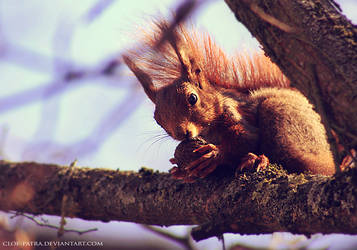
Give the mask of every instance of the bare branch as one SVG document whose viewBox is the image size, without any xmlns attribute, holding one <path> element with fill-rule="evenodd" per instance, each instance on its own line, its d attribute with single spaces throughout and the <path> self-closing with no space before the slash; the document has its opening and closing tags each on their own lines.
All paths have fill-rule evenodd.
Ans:
<svg viewBox="0 0 357 250">
<path fill-rule="evenodd" d="M 153 232 L 165 238 L 173 241 L 176 242 L 181 245 L 186 249 L 189 250 L 193 250 L 194 248 L 191 241 L 190 236 L 191 235 L 187 235 L 183 237 L 178 236 L 167 231 L 161 230 L 163 229 L 158 228 L 148 225 L 141 225 L 148 230 Z"/>
<path fill-rule="evenodd" d="M 37 225 L 43 227 L 51 228 L 53 229 L 60 230 L 60 228 L 63 232 L 64 233 L 76 233 L 80 235 L 87 234 L 85 233 L 93 232 L 99 230 L 96 228 L 92 228 L 84 230 L 71 229 L 63 228 L 61 223 L 60 226 L 53 225 L 38 219 L 34 216 L 22 213 L 14 213 L 12 212 L 13 215 L 12 218 L 19 216 L 22 216 L 32 221 Z"/>
<path fill-rule="evenodd" d="M 282 31 L 289 32 L 293 32 L 294 30 L 293 28 L 286 24 L 280 21 L 272 16 L 267 14 L 259 7 L 255 4 L 250 4 L 250 9 L 255 13 L 262 19 L 267 22 L 282 30 Z"/>
<path fill-rule="evenodd" d="M 91 7 L 89 11 L 85 14 L 84 19 L 86 21 L 89 23 L 93 22 L 95 20 L 113 4 L 117 2 L 114 0 L 99 0 Z"/>
</svg>

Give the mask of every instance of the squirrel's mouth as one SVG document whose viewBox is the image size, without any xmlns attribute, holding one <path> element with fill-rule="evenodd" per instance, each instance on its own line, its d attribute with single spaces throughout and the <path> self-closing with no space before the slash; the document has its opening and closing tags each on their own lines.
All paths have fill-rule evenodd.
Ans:
<svg viewBox="0 0 357 250">
<path fill-rule="evenodd" d="M 194 138 L 200 135 L 202 131 L 202 128 L 196 124 L 192 122 L 187 122 L 183 123 L 180 124 L 183 124 L 179 126 L 175 126 L 171 133 L 170 132 L 166 130 L 170 136 L 179 141 L 181 141 L 189 139 Z"/>
</svg>

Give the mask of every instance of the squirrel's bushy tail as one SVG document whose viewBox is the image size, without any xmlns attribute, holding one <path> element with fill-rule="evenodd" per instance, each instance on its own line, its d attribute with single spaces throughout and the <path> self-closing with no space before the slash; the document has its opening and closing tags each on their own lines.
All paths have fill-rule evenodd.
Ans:
<svg viewBox="0 0 357 250">
<path fill-rule="evenodd" d="M 183 77 L 184 66 L 180 58 L 179 50 L 192 60 L 193 60 L 205 77 L 211 84 L 229 88 L 234 88 L 242 92 L 270 86 L 283 87 L 289 86 L 289 81 L 275 64 L 261 52 L 249 53 L 238 53 L 232 56 L 227 56 L 217 44 L 204 32 L 200 33 L 193 29 L 181 24 L 171 29 L 167 21 L 155 21 L 150 32 L 145 32 L 141 43 L 137 49 L 129 51 L 127 55 L 133 61 L 145 72 L 150 76 L 154 84 L 159 86 L 170 84 L 174 81 Z"/>
</svg>

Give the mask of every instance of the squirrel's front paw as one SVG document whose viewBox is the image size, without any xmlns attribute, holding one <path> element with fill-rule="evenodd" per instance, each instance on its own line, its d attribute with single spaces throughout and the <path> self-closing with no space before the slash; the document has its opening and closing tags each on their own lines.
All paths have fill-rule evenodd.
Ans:
<svg viewBox="0 0 357 250">
<path fill-rule="evenodd" d="M 242 160 L 238 167 L 238 170 L 248 169 L 252 168 L 257 170 L 258 171 L 259 171 L 266 168 L 269 164 L 269 159 L 264 155 L 259 155 L 259 156 L 252 153 L 248 153 Z"/>
<path fill-rule="evenodd" d="M 173 178 L 181 180 L 185 182 L 193 182 L 199 178 L 204 178 L 216 169 L 217 165 L 221 162 L 221 156 L 219 146 L 207 143 L 205 140 L 199 137 L 197 137 L 182 141 L 177 147 L 175 151 L 174 157 L 169 161 L 173 164 L 178 165 L 169 170 Z"/>
<path fill-rule="evenodd" d="M 202 146 L 192 151 L 196 154 L 200 154 L 201 156 L 184 167 L 184 170 L 187 171 L 188 177 L 194 177 L 203 178 L 207 176 L 216 169 L 217 166 L 220 162 L 219 151 L 220 151 L 218 146 L 211 144 L 207 144 Z"/>
</svg>

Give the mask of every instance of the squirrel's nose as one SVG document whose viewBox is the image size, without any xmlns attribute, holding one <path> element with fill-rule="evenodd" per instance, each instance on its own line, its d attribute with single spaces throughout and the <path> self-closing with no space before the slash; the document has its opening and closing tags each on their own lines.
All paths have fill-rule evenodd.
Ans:
<svg viewBox="0 0 357 250">
<path fill-rule="evenodd" d="M 188 130 L 187 129 L 185 135 L 186 139 L 188 139 L 192 138 L 192 132 Z"/>
<path fill-rule="evenodd" d="M 197 125 L 191 122 L 188 122 L 185 127 L 184 130 L 185 135 L 186 139 L 188 139 L 196 137 L 199 135 L 199 130 L 197 126 L 195 126 Z"/>
</svg>

